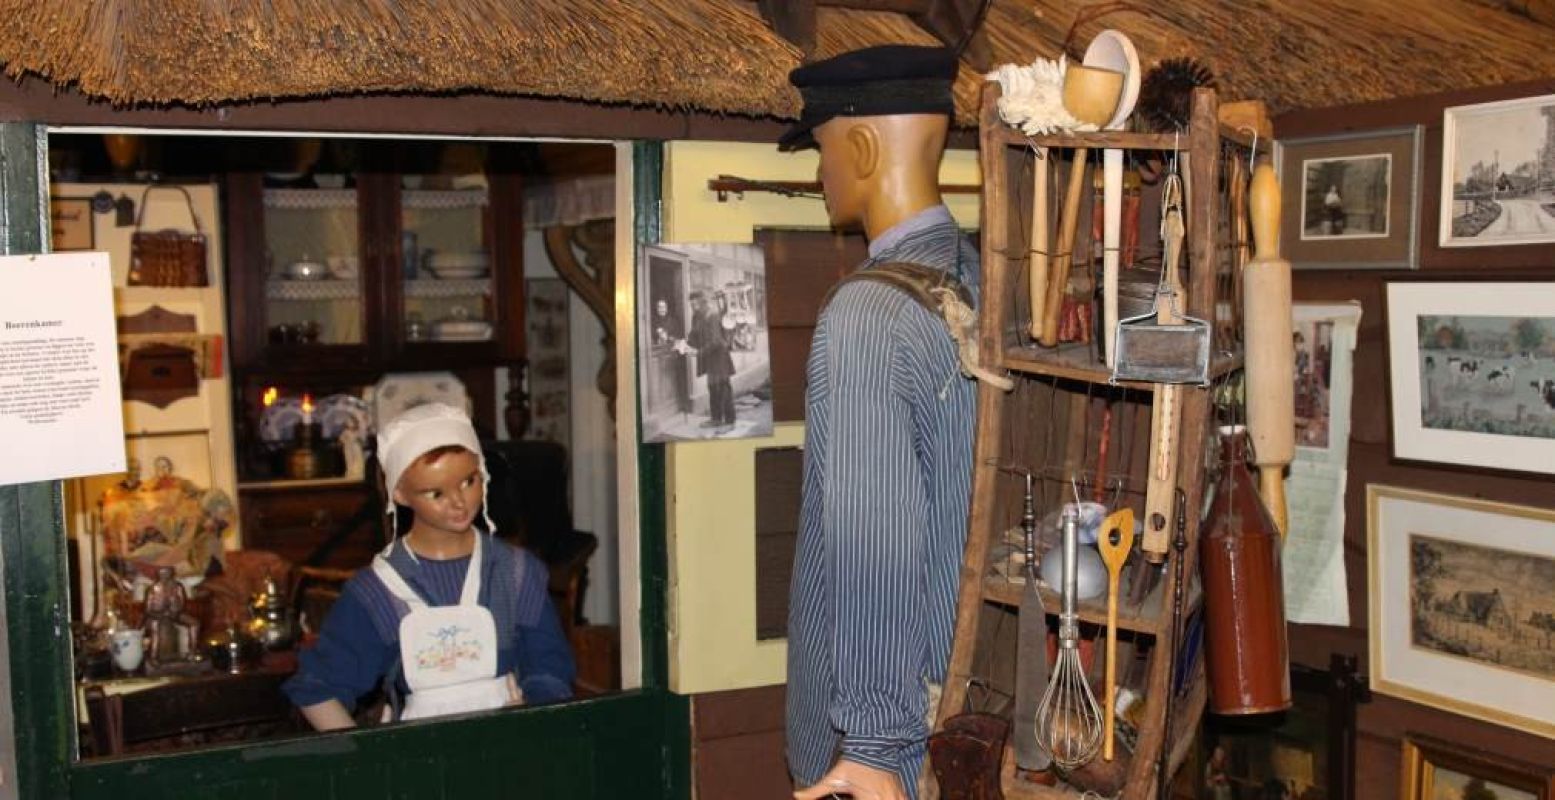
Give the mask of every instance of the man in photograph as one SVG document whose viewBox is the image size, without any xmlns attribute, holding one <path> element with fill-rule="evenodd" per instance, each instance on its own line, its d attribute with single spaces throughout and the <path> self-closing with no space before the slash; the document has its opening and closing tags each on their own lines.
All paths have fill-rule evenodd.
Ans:
<svg viewBox="0 0 1555 800">
<path fill-rule="evenodd" d="M 693 315 L 690 333 L 677 348 L 686 353 L 694 353 L 697 357 L 696 374 L 705 377 L 709 401 L 709 418 L 701 427 L 713 428 L 715 433 L 728 432 L 736 423 L 732 384 L 735 368 L 730 350 L 733 327 L 718 302 L 711 302 L 703 291 L 694 291 L 691 296 Z"/>
</svg>

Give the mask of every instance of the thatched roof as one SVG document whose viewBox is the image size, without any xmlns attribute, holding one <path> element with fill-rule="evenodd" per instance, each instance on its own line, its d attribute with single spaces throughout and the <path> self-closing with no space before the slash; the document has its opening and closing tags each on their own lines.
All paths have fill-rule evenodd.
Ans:
<svg viewBox="0 0 1555 800">
<path fill-rule="evenodd" d="M 219 105 L 274 99 L 374 93 L 498 93 L 784 118 L 795 115 L 799 101 L 786 84 L 786 72 L 800 62 L 800 52 L 772 32 L 748 0 L 147 0 L 70 1 L 0 0 L 0 62 L 11 77 L 32 76 L 119 104 Z M 1216 72 L 1224 98 L 1264 98 L 1274 111 L 1345 104 L 1555 76 L 1555 17 L 1550 0 L 1137 0 L 1134 7 L 1079 26 L 1075 40 L 1083 44 L 1104 27 L 1120 28 L 1135 40 L 1145 65 L 1173 56 L 1194 56 Z M 1077 12 L 1096 6 L 1060 0 L 995 0 L 985 25 L 996 63 L 1055 55 Z M 936 43 L 903 14 L 824 7 L 818 11 L 817 57 L 886 42 Z M 966 68 L 956 89 L 963 123 L 974 121 L 981 77 Z"/>
</svg>

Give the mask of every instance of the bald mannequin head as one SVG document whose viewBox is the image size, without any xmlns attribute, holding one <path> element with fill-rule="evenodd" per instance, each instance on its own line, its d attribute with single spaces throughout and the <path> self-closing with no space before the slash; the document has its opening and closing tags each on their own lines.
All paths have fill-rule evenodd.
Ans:
<svg viewBox="0 0 1555 800">
<path fill-rule="evenodd" d="M 948 117 L 943 114 L 894 114 L 876 116 L 836 117 L 813 129 L 820 152 L 818 177 L 823 187 L 830 223 L 836 228 L 861 228 L 870 240 L 907 218 L 942 201 L 938 186 L 938 173 L 948 131 Z"/>
</svg>

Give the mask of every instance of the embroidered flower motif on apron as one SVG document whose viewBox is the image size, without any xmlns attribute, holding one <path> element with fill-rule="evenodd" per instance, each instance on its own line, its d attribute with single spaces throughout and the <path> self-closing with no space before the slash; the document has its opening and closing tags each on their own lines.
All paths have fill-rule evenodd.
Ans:
<svg viewBox="0 0 1555 800">
<path fill-rule="evenodd" d="M 410 608 L 399 627 L 400 652 L 405 679 L 410 691 L 400 719 L 407 720 L 497 708 L 518 699 L 515 682 L 507 675 L 497 676 L 497 636 L 491 612 L 477 603 L 481 586 L 482 538 L 478 533 L 457 606 L 430 607 L 405 581 L 385 558 L 394 545 L 374 558 L 372 569 L 390 592 Z"/>
</svg>

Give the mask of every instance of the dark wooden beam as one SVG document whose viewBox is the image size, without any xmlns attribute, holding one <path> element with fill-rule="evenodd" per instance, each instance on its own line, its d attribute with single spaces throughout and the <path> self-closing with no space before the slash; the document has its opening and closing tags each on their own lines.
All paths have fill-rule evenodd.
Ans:
<svg viewBox="0 0 1555 800">
<path fill-rule="evenodd" d="M 988 72 L 992 67 L 992 51 L 982 24 L 982 13 L 985 0 L 933 0 L 926 11 L 909 15 L 918 25 L 950 47 L 958 46 L 970 35 L 961 58 L 979 72 Z"/>
<path fill-rule="evenodd" d="M 816 36 L 816 0 L 758 0 L 757 4 L 760 13 L 778 34 L 801 50 L 806 61 L 810 61 L 815 52 Z"/>
</svg>

